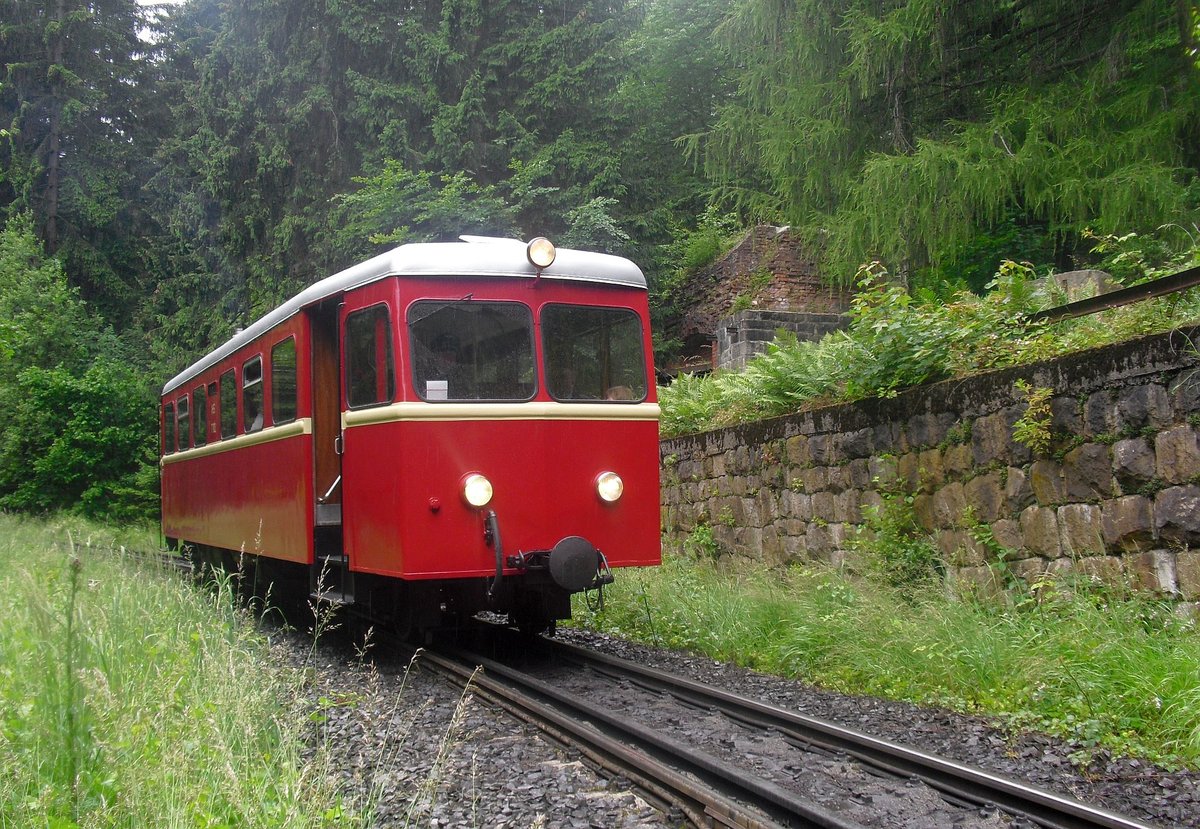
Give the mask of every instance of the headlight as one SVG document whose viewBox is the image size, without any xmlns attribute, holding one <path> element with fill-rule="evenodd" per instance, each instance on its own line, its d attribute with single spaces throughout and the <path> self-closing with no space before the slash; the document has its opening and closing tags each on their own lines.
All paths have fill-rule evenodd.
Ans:
<svg viewBox="0 0 1200 829">
<path fill-rule="evenodd" d="M 599 497 L 603 500 L 610 503 L 615 502 L 620 499 L 623 493 L 623 481 L 616 473 L 610 472 L 603 472 L 596 478 L 596 486 Z"/>
<path fill-rule="evenodd" d="M 462 490 L 464 500 L 473 507 L 483 507 L 489 503 L 493 495 L 493 488 L 491 483 L 483 474 L 473 473 L 468 475 L 463 479 Z"/>
<path fill-rule="evenodd" d="M 540 270 L 547 268 L 554 262 L 556 255 L 555 245 L 544 237 L 536 237 L 527 244 L 527 257 L 530 263 Z"/>
</svg>

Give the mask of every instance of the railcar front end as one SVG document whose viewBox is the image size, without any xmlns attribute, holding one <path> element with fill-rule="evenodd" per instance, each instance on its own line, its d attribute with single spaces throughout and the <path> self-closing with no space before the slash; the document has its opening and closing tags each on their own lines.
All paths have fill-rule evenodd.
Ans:
<svg viewBox="0 0 1200 829">
<path fill-rule="evenodd" d="M 165 535 L 200 546 L 201 554 L 249 550 L 277 576 L 303 567 L 313 594 L 354 604 L 366 614 L 401 626 L 432 627 L 486 610 L 504 613 L 524 629 L 541 630 L 570 615 L 569 595 L 606 584 L 614 568 L 659 564 L 658 435 L 645 282 L 637 266 L 616 257 L 495 240 L 404 246 L 316 285 L 171 382 L 164 392 L 164 486 Z M 294 390 L 300 464 L 251 461 L 250 451 L 288 440 L 268 414 L 265 426 L 199 452 L 180 443 L 193 424 L 178 419 L 190 386 L 262 354 L 288 325 L 304 353 Z M 232 405 L 244 422 L 241 374 L 227 396 L 209 394 L 210 422 Z M 225 479 L 262 483 L 261 498 Z M 276 396 L 271 361 L 266 359 L 266 387 Z M 224 491 L 241 503 L 221 504 Z"/>
</svg>

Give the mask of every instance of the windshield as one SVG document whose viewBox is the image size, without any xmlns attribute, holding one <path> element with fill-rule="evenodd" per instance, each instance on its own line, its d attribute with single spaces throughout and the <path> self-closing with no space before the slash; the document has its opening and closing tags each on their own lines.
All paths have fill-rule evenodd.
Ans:
<svg viewBox="0 0 1200 829">
<path fill-rule="evenodd" d="M 470 400 L 521 401 L 531 399 L 535 390 L 534 354 L 531 310 L 522 303 L 464 300 L 429 300 L 414 302 L 408 311 L 415 390 L 422 399 L 430 401 L 463 401 Z"/>
<path fill-rule="evenodd" d="M 647 385 L 641 321 L 630 309 L 564 305 L 547 305 L 542 312 L 543 346 L 546 362 L 548 390 L 554 399 L 566 401 L 593 400 L 640 401 L 646 398 Z"/>
</svg>

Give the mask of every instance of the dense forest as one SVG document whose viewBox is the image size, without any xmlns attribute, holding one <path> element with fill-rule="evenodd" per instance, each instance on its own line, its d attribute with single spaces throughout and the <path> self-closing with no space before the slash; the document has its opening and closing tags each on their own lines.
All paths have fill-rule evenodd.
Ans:
<svg viewBox="0 0 1200 829">
<path fill-rule="evenodd" d="M 307 283 L 402 241 L 455 238 L 460 233 L 531 236 L 628 255 L 647 270 L 665 352 L 684 277 L 750 223 L 789 223 L 822 255 L 828 279 L 849 281 L 860 262 L 877 258 L 914 287 L 982 289 L 1003 257 L 1024 260 L 1043 270 L 1089 262 L 1094 236 L 1137 233 L 1163 248 L 1193 244 L 1200 205 L 1200 14 L 1192 0 L 434 0 L 192 0 L 155 6 L 131 0 L 0 0 L 0 508 L 41 511 L 72 505 L 90 514 L 132 519 L 155 509 L 155 390 L 179 368 Z"/>
</svg>

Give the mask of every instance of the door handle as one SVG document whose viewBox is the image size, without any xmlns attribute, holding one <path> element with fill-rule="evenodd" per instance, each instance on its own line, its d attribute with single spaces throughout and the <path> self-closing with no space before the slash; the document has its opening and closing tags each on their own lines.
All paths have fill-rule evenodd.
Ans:
<svg viewBox="0 0 1200 829">
<path fill-rule="evenodd" d="M 344 450 L 343 434 L 340 434 L 334 438 L 334 450 L 336 455 L 342 455 Z"/>
</svg>

